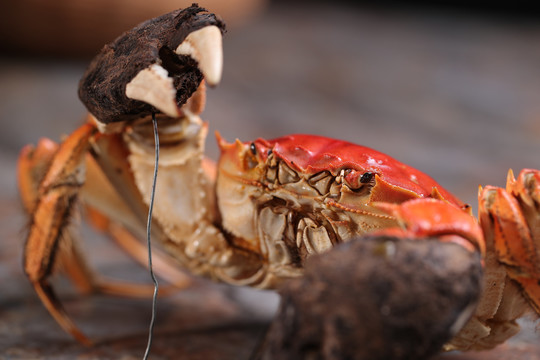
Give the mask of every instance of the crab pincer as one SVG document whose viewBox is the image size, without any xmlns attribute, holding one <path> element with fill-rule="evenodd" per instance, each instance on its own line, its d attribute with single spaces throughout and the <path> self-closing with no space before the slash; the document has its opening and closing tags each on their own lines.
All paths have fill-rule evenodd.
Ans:
<svg viewBox="0 0 540 360">
<path fill-rule="evenodd" d="M 222 34 L 225 29 L 224 23 L 214 15 L 196 5 L 183 10 L 178 10 L 147 21 L 125 33 L 103 48 L 90 64 L 79 84 L 79 96 L 90 112 L 100 123 L 106 124 L 137 119 L 158 111 L 174 118 L 182 117 L 181 108 L 196 91 L 203 80 L 212 87 L 220 82 L 222 70 Z"/>
</svg>

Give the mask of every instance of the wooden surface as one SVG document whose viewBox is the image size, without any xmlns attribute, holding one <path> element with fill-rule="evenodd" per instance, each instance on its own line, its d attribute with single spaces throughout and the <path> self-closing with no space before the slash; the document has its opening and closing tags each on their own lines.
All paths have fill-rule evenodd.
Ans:
<svg viewBox="0 0 540 360">
<path fill-rule="evenodd" d="M 540 26 L 538 21 L 440 12 L 399 11 L 328 5 L 299 6 L 275 5 L 248 26 L 229 31 L 225 39 L 225 72 L 221 86 L 210 90 L 205 118 L 210 122 L 210 131 L 219 130 L 226 139 L 268 137 L 298 132 L 327 135 L 374 147 L 430 174 L 451 191 L 475 207 L 478 184 L 504 185 L 507 169 L 540 168 L 540 47 Z M 61 134 L 72 131 L 82 120 L 84 110 L 76 98 L 76 86 L 86 64 L 73 62 L 3 59 L 0 63 L 0 145 L 0 239 L 0 359 L 133 359 L 143 357 L 150 311 L 150 300 L 129 300 L 100 296 L 80 297 L 61 277 L 55 281 L 69 313 L 87 334 L 98 342 L 95 348 L 83 348 L 61 331 L 42 307 L 23 276 L 20 263 L 25 221 L 18 203 L 14 179 L 16 154 L 22 145 L 46 136 L 58 140 Z M 247 359 L 269 322 L 278 301 L 275 294 L 211 284 L 201 280 L 192 288 L 160 300 L 152 359 Z M 95 267 L 107 275 L 149 283 L 148 274 L 124 258 L 112 245 L 86 230 L 84 245 Z M 437 359 L 539 359 L 540 349 L 534 321 L 525 321 L 525 330 L 514 340 L 490 352 L 440 355 Z M 214 139 L 208 139 L 209 155 L 218 156 Z"/>
</svg>

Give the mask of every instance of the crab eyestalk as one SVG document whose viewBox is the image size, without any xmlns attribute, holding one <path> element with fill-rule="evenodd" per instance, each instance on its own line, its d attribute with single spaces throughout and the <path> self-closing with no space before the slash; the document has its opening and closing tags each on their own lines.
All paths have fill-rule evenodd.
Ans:
<svg viewBox="0 0 540 360">
<path fill-rule="evenodd" d="M 99 123 L 104 125 L 147 117 L 154 112 L 161 112 L 170 117 L 178 118 L 183 116 L 182 108 L 198 90 L 203 80 L 211 86 L 217 85 L 221 78 L 223 58 L 222 51 L 222 34 L 224 30 L 224 23 L 213 14 L 206 13 L 205 9 L 194 5 L 183 10 L 174 11 L 143 23 L 120 36 L 112 43 L 104 47 L 99 55 L 95 57 L 79 84 L 79 97 Z"/>
</svg>

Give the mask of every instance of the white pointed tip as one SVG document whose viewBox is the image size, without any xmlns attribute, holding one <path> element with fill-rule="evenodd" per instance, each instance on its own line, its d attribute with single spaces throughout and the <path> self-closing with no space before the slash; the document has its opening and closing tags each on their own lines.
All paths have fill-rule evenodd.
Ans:
<svg viewBox="0 0 540 360">
<path fill-rule="evenodd" d="M 172 79 L 168 76 L 168 72 L 161 66 L 157 64 L 153 64 L 147 68 L 140 71 L 126 86 L 126 96 L 131 99 L 142 101 L 155 107 L 165 114 L 171 117 L 178 117 L 180 112 L 176 103 L 176 90 L 174 87 Z"/>
<path fill-rule="evenodd" d="M 223 55 L 221 30 L 215 25 L 204 27 L 189 34 L 186 38 L 177 48 L 175 52 L 180 55 L 186 55 L 190 56 L 198 62 L 198 67 L 204 76 L 207 84 L 213 86 L 219 84 L 222 75 L 223 63 Z"/>
</svg>

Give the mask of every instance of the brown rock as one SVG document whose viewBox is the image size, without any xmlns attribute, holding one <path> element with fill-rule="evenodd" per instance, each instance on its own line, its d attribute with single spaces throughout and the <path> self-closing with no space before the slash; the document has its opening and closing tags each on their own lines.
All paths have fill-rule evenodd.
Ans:
<svg viewBox="0 0 540 360">
<path fill-rule="evenodd" d="M 305 277 L 288 282 L 281 290 L 282 302 L 258 355 L 262 359 L 424 359 L 436 353 L 470 315 L 479 296 L 482 270 L 478 254 L 471 253 L 458 245 L 431 240 L 396 239 L 387 237 L 368 237 L 338 246 L 328 253 L 310 258 L 307 265 Z"/>
</svg>

